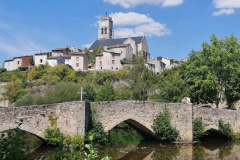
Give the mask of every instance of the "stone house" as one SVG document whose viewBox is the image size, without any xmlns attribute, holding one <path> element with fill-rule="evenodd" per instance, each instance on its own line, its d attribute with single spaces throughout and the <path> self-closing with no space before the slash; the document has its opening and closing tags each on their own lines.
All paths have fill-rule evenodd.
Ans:
<svg viewBox="0 0 240 160">
<path fill-rule="evenodd" d="M 74 70 L 78 71 L 83 70 L 87 70 L 88 68 L 88 57 L 86 53 L 84 52 L 72 52 L 71 55 L 71 63 Z"/>
<path fill-rule="evenodd" d="M 52 52 L 52 56 L 56 56 L 55 57 L 57 56 L 70 55 L 71 51 L 68 47 L 67 45 L 65 48 L 61 48 L 53 49 Z"/>
<path fill-rule="evenodd" d="M 103 51 L 100 53 L 102 54 L 96 55 L 95 65 L 95 69 L 98 70 L 107 70 L 116 71 L 122 68 L 122 64 L 121 66 L 120 60 L 121 54 L 119 53 Z"/>
<path fill-rule="evenodd" d="M 120 60 L 124 58 L 128 59 L 132 59 L 133 55 L 133 50 L 130 44 L 116 44 L 118 45 L 114 45 L 107 47 L 106 47 L 103 49 L 109 52 L 119 53 L 120 55 Z"/>
<path fill-rule="evenodd" d="M 155 65 L 155 73 L 158 74 L 162 73 L 164 69 L 165 69 L 167 65 L 170 65 L 174 63 L 169 59 L 159 56 L 160 57 L 155 58 L 150 60 L 149 62 Z"/>
</svg>

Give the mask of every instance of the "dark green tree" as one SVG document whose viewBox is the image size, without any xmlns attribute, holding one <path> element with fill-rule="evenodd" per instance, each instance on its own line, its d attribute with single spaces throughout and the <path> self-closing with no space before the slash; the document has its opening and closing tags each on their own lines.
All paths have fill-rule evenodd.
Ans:
<svg viewBox="0 0 240 160">
<path fill-rule="evenodd" d="M 238 38 L 234 36 L 223 38 L 225 39 L 219 39 L 214 34 L 211 38 L 211 44 L 204 42 L 202 45 L 202 51 L 193 51 L 189 56 L 188 64 L 186 68 L 186 72 L 188 75 L 188 83 L 191 84 L 191 88 L 193 95 L 197 99 L 199 103 L 215 103 L 218 108 L 218 106 L 220 101 L 226 101 L 229 108 L 233 106 L 234 103 L 240 99 L 240 69 L 239 65 L 240 57 L 240 46 L 238 42 Z"/>
<path fill-rule="evenodd" d="M 107 81 L 101 86 L 100 85 L 98 92 L 97 91 L 96 101 L 114 101 L 116 97 L 116 95 L 115 91 L 111 82 Z"/>
<path fill-rule="evenodd" d="M 92 84 L 88 83 L 85 85 L 84 84 L 83 90 L 86 94 L 83 95 L 83 97 L 84 101 L 88 101 L 91 102 L 95 101 L 96 97 L 96 93 L 94 89 L 94 86 Z"/>
<path fill-rule="evenodd" d="M 131 98 L 135 100 L 139 100 L 142 101 L 147 100 L 150 90 L 153 85 L 155 76 L 155 74 L 145 66 L 145 62 L 144 58 L 138 58 L 136 63 L 132 69 L 130 69 L 128 81 L 130 89 L 132 90 L 132 94 Z"/>
<path fill-rule="evenodd" d="M 31 66 L 34 66 L 35 62 L 34 64 L 34 61 L 32 56 L 29 60 Z"/>
</svg>

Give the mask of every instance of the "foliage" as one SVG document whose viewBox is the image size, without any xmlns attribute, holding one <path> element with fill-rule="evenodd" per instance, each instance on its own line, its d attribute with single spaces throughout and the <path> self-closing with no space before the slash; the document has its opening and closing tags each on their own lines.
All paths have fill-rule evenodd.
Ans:
<svg viewBox="0 0 240 160">
<path fill-rule="evenodd" d="M 231 137 L 232 137 L 232 133 L 233 133 L 231 126 L 229 123 L 225 124 L 221 118 L 218 123 L 219 131 L 223 132 L 224 133 Z"/>
<path fill-rule="evenodd" d="M 73 82 L 59 82 L 53 87 L 51 87 L 45 90 L 44 93 L 40 93 L 36 94 L 33 95 L 29 94 L 18 100 L 15 104 L 16 107 L 23 106 L 35 105 L 48 104 L 58 103 L 71 101 L 75 101 L 79 100 L 79 94 L 76 93 L 79 92 L 81 85 L 77 84 Z"/>
<path fill-rule="evenodd" d="M 105 81 L 107 82 L 104 82 L 103 86 L 100 86 L 98 91 L 97 92 L 96 101 L 114 101 L 116 98 L 116 94 L 114 89 L 112 83 L 109 82 L 109 81 Z"/>
<path fill-rule="evenodd" d="M 6 68 L 0 68 L 0 73 L 6 72 L 7 71 Z"/>
<path fill-rule="evenodd" d="M 21 124 L 22 123 L 18 123 L 18 126 L 15 130 L 14 128 L 15 133 L 13 132 L 8 131 L 5 133 L 1 133 L 0 142 L 0 159 L 3 160 L 30 160 L 30 148 L 26 147 L 24 139 L 26 138 L 20 138 L 24 135 L 21 135 L 18 131 L 20 130 L 18 129 Z"/>
<path fill-rule="evenodd" d="M 5 94 L 10 101 L 12 103 L 16 101 L 16 100 L 20 98 L 25 94 L 25 90 L 23 90 L 23 84 L 20 82 L 11 82 L 9 83 L 8 83 L 2 87 L 5 89 L 5 92 L 6 90 Z"/>
<path fill-rule="evenodd" d="M 206 134 L 207 136 L 207 131 L 206 133 L 205 128 L 203 124 L 202 119 L 201 117 L 197 117 L 199 118 L 195 118 L 193 124 L 194 122 L 193 127 L 193 139 L 199 141 L 201 137 L 205 136 Z"/>
<path fill-rule="evenodd" d="M 193 95 L 198 101 L 198 103 L 214 103 L 218 106 L 219 102 L 226 100 L 227 104 L 229 108 L 238 100 L 240 99 L 240 69 L 239 65 L 240 55 L 240 45 L 237 38 L 233 36 L 222 39 L 217 38 L 214 34 L 211 37 L 211 44 L 204 42 L 202 45 L 203 50 L 199 51 L 195 51 L 193 50 L 189 57 L 188 63 L 186 67 L 186 72 L 188 77 L 188 81 L 191 85 L 191 90 Z"/>
<path fill-rule="evenodd" d="M 154 120 L 154 122 L 152 127 L 157 137 L 162 140 L 171 140 L 169 141 L 175 140 L 177 139 L 179 132 L 176 128 L 172 127 L 170 123 L 170 113 L 168 108 L 165 108 L 163 112 L 164 113 L 159 113 Z"/>
<path fill-rule="evenodd" d="M 27 71 L 28 69 L 28 67 L 23 67 L 25 66 L 17 68 L 21 71 Z"/>
<path fill-rule="evenodd" d="M 92 142 L 95 143 L 99 143 L 106 142 L 107 140 L 107 133 L 105 132 L 101 123 L 97 121 L 97 114 L 95 108 L 93 108 L 95 107 L 91 108 L 90 113 L 89 122 L 89 126 L 88 131 L 86 137 L 90 137 L 90 136 L 94 135 Z M 86 139 L 87 142 L 90 142 L 88 141 L 90 140 Z"/>
<path fill-rule="evenodd" d="M 127 145 L 135 145 L 139 144 L 142 140 L 143 138 L 138 132 L 133 129 L 127 129 L 129 130 L 123 129 L 114 129 L 110 131 L 109 132 L 109 140 L 111 144 L 111 146 L 114 145 L 122 144 Z"/>
<path fill-rule="evenodd" d="M 84 84 L 83 90 L 85 93 L 83 96 L 84 101 L 88 101 L 91 102 L 95 101 L 96 97 L 96 93 L 94 89 L 94 86 L 92 84 L 88 83 L 85 85 Z"/>
<path fill-rule="evenodd" d="M 142 101 L 147 100 L 148 95 L 150 91 L 151 87 L 153 87 L 154 79 L 155 74 L 145 66 L 145 62 L 143 58 L 139 58 L 136 63 L 135 66 L 131 69 L 130 70 L 128 79 L 127 83 L 128 82 L 130 89 L 132 92 L 131 99 L 138 100 Z"/>
<path fill-rule="evenodd" d="M 34 60 L 32 56 L 29 60 L 31 66 L 34 66 L 35 62 L 34 64 Z"/>
<path fill-rule="evenodd" d="M 27 75 L 28 80 L 32 80 L 39 79 L 43 76 L 43 74 L 47 72 L 46 70 L 50 68 L 50 66 L 46 64 L 47 65 L 43 65 L 35 66 Z"/>
<path fill-rule="evenodd" d="M 55 126 L 49 128 L 47 128 L 44 133 L 45 140 L 49 143 L 48 144 L 54 145 L 58 145 L 62 146 L 64 142 L 64 138 L 65 138 L 63 133 Z"/>
</svg>

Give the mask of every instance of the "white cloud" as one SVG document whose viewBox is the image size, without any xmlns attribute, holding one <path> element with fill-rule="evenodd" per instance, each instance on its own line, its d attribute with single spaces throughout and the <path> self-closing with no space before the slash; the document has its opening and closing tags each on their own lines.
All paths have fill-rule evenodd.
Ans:
<svg viewBox="0 0 240 160">
<path fill-rule="evenodd" d="M 133 12 L 124 13 L 120 12 L 116 12 L 118 13 L 111 13 L 110 15 L 112 18 L 114 22 L 114 25 L 138 25 L 143 23 L 147 23 L 154 22 L 154 20 L 146 15 Z"/>
<path fill-rule="evenodd" d="M 215 5 L 215 8 L 219 8 L 220 10 L 216 12 L 213 12 L 213 15 L 216 16 L 222 15 L 225 14 L 227 15 L 232 14 L 235 12 L 234 9 L 239 8 L 240 8 L 240 0 L 213 0 L 213 4 Z"/>
<path fill-rule="evenodd" d="M 111 16 L 113 20 L 114 26 L 119 26 L 114 28 L 117 28 L 115 29 L 114 30 L 114 35 L 116 38 L 132 36 L 141 36 L 145 35 L 150 37 L 153 36 L 157 36 L 170 35 L 171 33 L 171 31 L 170 30 L 166 28 L 166 24 L 162 24 L 156 21 L 150 17 L 146 15 L 133 12 L 124 13 L 120 12 L 116 12 L 118 13 L 111 13 L 110 16 Z M 127 27 L 127 26 L 131 26 L 132 27 Z"/>
<path fill-rule="evenodd" d="M 183 3 L 183 0 L 104 0 L 104 2 L 108 2 L 114 5 L 119 5 L 125 8 L 129 8 L 134 7 L 138 5 L 141 5 L 146 4 L 159 6 L 166 7 L 170 7 L 179 5 Z"/>
<path fill-rule="evenodd" d="M 214 17 L 215 16 L 219 16 L 225 14 L 227 15 L 232 14 L 234 13 L 234 9 L 222 9 L 216 12 L 213 12 Z"/>
<path fill-rule="evenodd" d="M 85 48 L 89 48 L 90 47 L 92 43 L 88 44 L 81 45 Z"/>
<path fill-rule="evenodd" d="M 215 7 L 218 8 L 240 8 L 240 0 L 214 0 L 213 3 L 214 5 L 215 3 Z"/>
</svg>

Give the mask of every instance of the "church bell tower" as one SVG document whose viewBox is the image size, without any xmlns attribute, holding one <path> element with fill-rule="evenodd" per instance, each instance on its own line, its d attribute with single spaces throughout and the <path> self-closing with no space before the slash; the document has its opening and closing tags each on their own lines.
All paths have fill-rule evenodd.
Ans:
<svg viewBox="0 0 240 160">
<path fill-rule="evenodd" d="M 107 16 L 103 17 L 101 16 L 99 20 L 99 26 L 98 35 L 98 39 L 112 39 L 113 35 L 112 37 L 113 31 L 113 22 L 111 17 Z"/>
</svg>

